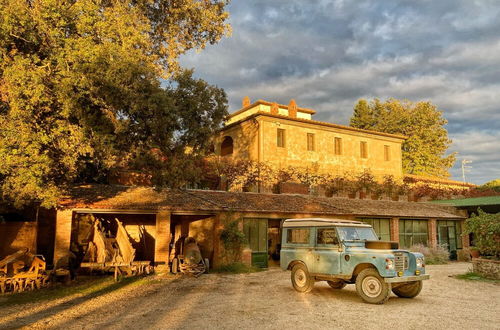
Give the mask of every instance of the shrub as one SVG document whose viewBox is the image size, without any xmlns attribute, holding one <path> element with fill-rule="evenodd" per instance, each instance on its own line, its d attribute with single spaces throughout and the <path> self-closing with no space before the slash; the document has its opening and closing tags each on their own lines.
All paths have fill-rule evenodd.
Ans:
<svg viewBox="0 0 500 330">
<path fill-rule="evenodd" d="M 238 221 L 233 221 L 229 223 L 221 233 L 220 237 L 224 247 L 226 255 L 229 259 L 229 263 L 234 263 L 240 260 L 241 256 L 241 252 L 243 247 L 246 242 L 245 236 L 243 232 L 239 230 L 238 225 Z"/>
<path fill-rule="evenodd" d="M 478 209 L 478 215 L 474 215 L 465 221 L 464 231 L 464 235 L 472 233 L 474 236 L 474 242 L 479 251 L 483 255 L 490 255 L 499 258 L 500 256 L 500 213 L 494 214 L 490 214 Z"/>
<path fill-rule="evenodd" d="M 418 252 L 423 254 L 425 258 L 425 263 L 430 265 L 437 264 L 446 264 L 449 260 L 450 254 L 446 247 L 442 245 L 437 245 L 437 247 L 429 247 L 422 244 L 416 244 L 411 246 L 409 250 L 413 252 Z"/>
</svg>

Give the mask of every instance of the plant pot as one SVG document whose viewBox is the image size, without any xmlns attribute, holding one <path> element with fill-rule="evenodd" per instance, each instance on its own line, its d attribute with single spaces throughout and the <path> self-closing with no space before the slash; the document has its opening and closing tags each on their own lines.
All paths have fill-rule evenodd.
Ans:
<svg viewBox="0 0 500 330">
<path fill-rule="evenodd" d="M 472 258 L 478 258 L 480 257 L 480 253 L 479 250 L 475 249 L 471 249 L 470 252 Z"/>
<path fill-rule="evenodd" d="M 378 194 L 371 194 L 371 199 L 374 200 L 379 200 L 380 199 L 380 195 Z"/>
<path fill-rule="evenodd" d="M 360 191 L 359 196 L 360 199 L 365 199 L 366 197 L 366 193 L 362 191 Z"/>
<path fill-rule="evenodd" d="M 356 193 L 348 193 L 348 198 L 353 199 L 357 198 L 356 197 Z"/>
</svg>

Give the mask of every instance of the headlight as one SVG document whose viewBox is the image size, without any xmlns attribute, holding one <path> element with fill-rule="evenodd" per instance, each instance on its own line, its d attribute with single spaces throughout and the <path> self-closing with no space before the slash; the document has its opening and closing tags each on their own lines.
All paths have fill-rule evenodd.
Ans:
<svg viewBox="0 0 500 330">
<path fill-rule="evenodd" d="M 425 266 L 424 257 L 420 258 L 416 258 L 416 264 L 417 268 L 424 268 Z"/>
<path fill-rule="evenodd" d="M 386 258 L 386 269 L 389 270 L 394 270 L 394 259 L 392 259 Z"/>
</svg>

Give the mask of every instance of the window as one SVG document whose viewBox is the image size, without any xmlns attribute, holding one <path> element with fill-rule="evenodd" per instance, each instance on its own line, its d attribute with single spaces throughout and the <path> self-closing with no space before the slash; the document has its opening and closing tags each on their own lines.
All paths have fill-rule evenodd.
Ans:
<svg viewBox="0 0 500 330">
<path fill-rule="evenodd" d="M 367 142 L 365 141 L 361 141 L 360 144 L 360 154 L 361 158 L 367 158 Z"/>
<path fill-rule="evenodd" d="M 390 161 L 390 146 L 386 145 L 384 145 L 384 160 L 386 161 Z"/>
<path fill-rule="evenodd" d="M 225 136 L 221 144 L 221 156 L 231 155 L 233 152 L 233 139 L 229 136 Z"/>
<path fill-rule="evenodd" d="M 317 231 L 317 239 L 316 241 L 317 245 L 337 245 L 339 244 L 335 229 L 336 228 L 318 228 Z"/>
<path fill-rule="evenodd" d="M 334 140 L 334 151 L 335 155 L 342 155 L 342 139 L 338 137 L 335 137 Z"/>
<path fill-rule="evenodd" d="M 462 233 L 460 221 L 447 220 L 437 220 L 437 228 L 436 232 L 437 240 L 438 244 L 446 245 L 449 251 L 452 252 L 462 248 L 462 239 L 461 233 Z"/>
<path fill-rule="evenodd" d="M 277 131 L 277 146 L 280 147 L 285 148 L 285 129 L 278 128 Z"/>
<path fill-rule="evenodd" d="M 310 230 L 305 228 L 295 228 L 291 229 L 287 229 L 287 243 L 296 244 L 305 244 L 309 243 L 309 236 Z"/>
<path fill-rule="evenodd" d="M 364 222 L 370 224 L 373 228 L 378 237 L 383 241 L 389 241 L 391 240 L 390 233 L 390 221 L 389 219 L 377 218 L 360 218 L 362 219 L 357 219 Z"/>
<path fill-rule="evenodd" d="M 315 150 L 314 139 L 314 134 L 312 133 L 307 133 L 307 150 L 309 151 L 313 151 Z"/>
<path fill-rule="evenodd" d="M 427 245 L 428 239 L 428 220 L 410 220 L 405 219 L 399 221 L 399 234 L 400 246 L 408 248 L 416 244 L 422 244 Z"/>
<path fill-rule="evenodd" d="M 245 219 L 244 222 L 243 231 L 248 242 L 248 247 L 254 252 L 267 252 L 267 219 Z"/>
</svg>

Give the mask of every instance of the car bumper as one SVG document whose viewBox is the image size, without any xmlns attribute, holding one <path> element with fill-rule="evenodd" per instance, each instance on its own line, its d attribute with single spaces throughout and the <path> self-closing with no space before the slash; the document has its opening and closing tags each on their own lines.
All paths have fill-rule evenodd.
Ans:
<svg viewBox="0 0 500 330">
<path fill-rule="evenodd" d="M 426 280 L 430 278 L 430 275 L 424 274 L 425 275 L 412 276 L 396 277 L 388 278 L 384 278 L 384 281 L 387 283 L 393 283 L 410 282 L 417 281 Z"/>
</svg>

